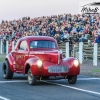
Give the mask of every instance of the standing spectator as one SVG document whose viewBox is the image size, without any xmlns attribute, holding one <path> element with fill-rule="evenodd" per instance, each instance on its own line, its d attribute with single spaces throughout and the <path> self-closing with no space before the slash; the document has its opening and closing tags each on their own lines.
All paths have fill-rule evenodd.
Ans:
<svg viewBox="0 0 100 100">
<path fill-rule="evenodd" d="M 72 56 L 73 44 L 73 42 L 71 38 L 69 38 L 69 52 L 70 58 Z"/>
<path fill-rule="evenodd" d="M 4 36 L 2 42 L 3 44 L 3 48 L 5 54 L 6 52 L 6 38 Z"/>
</svg>

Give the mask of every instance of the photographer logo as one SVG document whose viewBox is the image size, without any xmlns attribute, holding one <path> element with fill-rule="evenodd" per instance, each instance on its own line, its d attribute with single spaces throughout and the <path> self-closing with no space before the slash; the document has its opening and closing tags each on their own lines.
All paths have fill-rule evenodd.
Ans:
<svg viewBox="0 0 100 100">
<path fill-rule="evenodd" d="M 86 5 L 81 5 L 84 3 L 80 3 L 79 7 L 81 8 L 79 8 L 80 12 L 80 13 L 91 14 L 96 14 L 100 13 L 100 2 L 93 2 L 91 3 L 86 4 L 88 3 L 84 4 Z"/>
</svg>

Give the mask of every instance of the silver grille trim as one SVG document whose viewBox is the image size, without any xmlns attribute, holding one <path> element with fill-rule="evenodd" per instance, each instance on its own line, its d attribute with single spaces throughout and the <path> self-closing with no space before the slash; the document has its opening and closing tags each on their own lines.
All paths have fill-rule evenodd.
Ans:
<svg viewBox="0 0 100 100">
<path fill-rule="evenodd" d="M 68 71 L 68 66 L 64 66 L 60 65 L 62 66 L 58 65 L 54 65 L 56 66 L 49 66 L 48 68 L 48 72 L 51 73 L 67 73 Z"/>
</svg>

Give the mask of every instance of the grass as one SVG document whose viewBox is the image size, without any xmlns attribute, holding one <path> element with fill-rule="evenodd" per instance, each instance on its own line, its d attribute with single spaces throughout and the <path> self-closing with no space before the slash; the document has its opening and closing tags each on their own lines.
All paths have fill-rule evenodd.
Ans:
<svg viewBox="0 0 100 100">
<path fill-rule="evenodd" d="M 93 69 L 95 70 L 90 70 L 93 72 L 100 72 L 100 69 Z"/>
<path fill-rule="evenodd" d="M 0 62 L 3 62 L 5 58 L 6 57 L 0 57 Z"/>
</svg>

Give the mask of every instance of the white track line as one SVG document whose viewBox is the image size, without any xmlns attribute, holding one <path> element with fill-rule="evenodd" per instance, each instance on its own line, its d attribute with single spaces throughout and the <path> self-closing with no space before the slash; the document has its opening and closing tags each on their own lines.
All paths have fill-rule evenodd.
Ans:
<svg viewBox="0 0 100 100">
<path fill-rule="evenodd" d="M 5 100 L 11 100 L 4 97 L 0 96 L 0 99 Z"/>
<path fill-rule="evenodd" d="M 26 80 L 12 80 L 10 81 L 0 81 L 0 83 L 10 83 L 23 82 L 29 82 Z M 76 80 L 100 80 L 100 78 L 79 78 Z M 63 80 L 65 79 L 61 79 L 59 80 Z M 37 81 L 38 81 L 38 80 L 37 79 Z"/>
<path fill-rule="evenodd" d="M 68 88 L 79 91 L 89 93 L 97 95 L 100 95 L 100 93 L 98 92 L 96 92 L 88 90 L 83 89 L 70 86 L 61 84 L 55 83 L 50 82 L 41 80 L 43 82 L 56 85 Z"/>
<path fill-rule="evenodd" d="M 77 78 L 77 80 L 100 80 L 100 78 Z M 60 79 L 61 80 L 66 80 L 64 78 L 62 79 Z M 58 77 L 58 81 L 59 79 Z"/>
<path fill-rule="evenodd" d="M 79 78 L 76 80 L 100 80 L 100 78 Z"/>
<path fill-rule="evenodd" d="M 16 80 L 18 81 L 14 80 L 16 81 L 0 81 L 0 83 L 6 83 L 19 82 L 28 82 L 25 80 Z M 5 100 L 11 100 L 9 99 L 8 99 L 2 96 L 0 96 L 0 99 Z"/>
<path fill-rule="evenodd" d="M 0 81 L 0 83 L 7 83 L 18 82 L 28 82 L 25 80 L 15 80 L 13 81 Z"/>
</svg>

